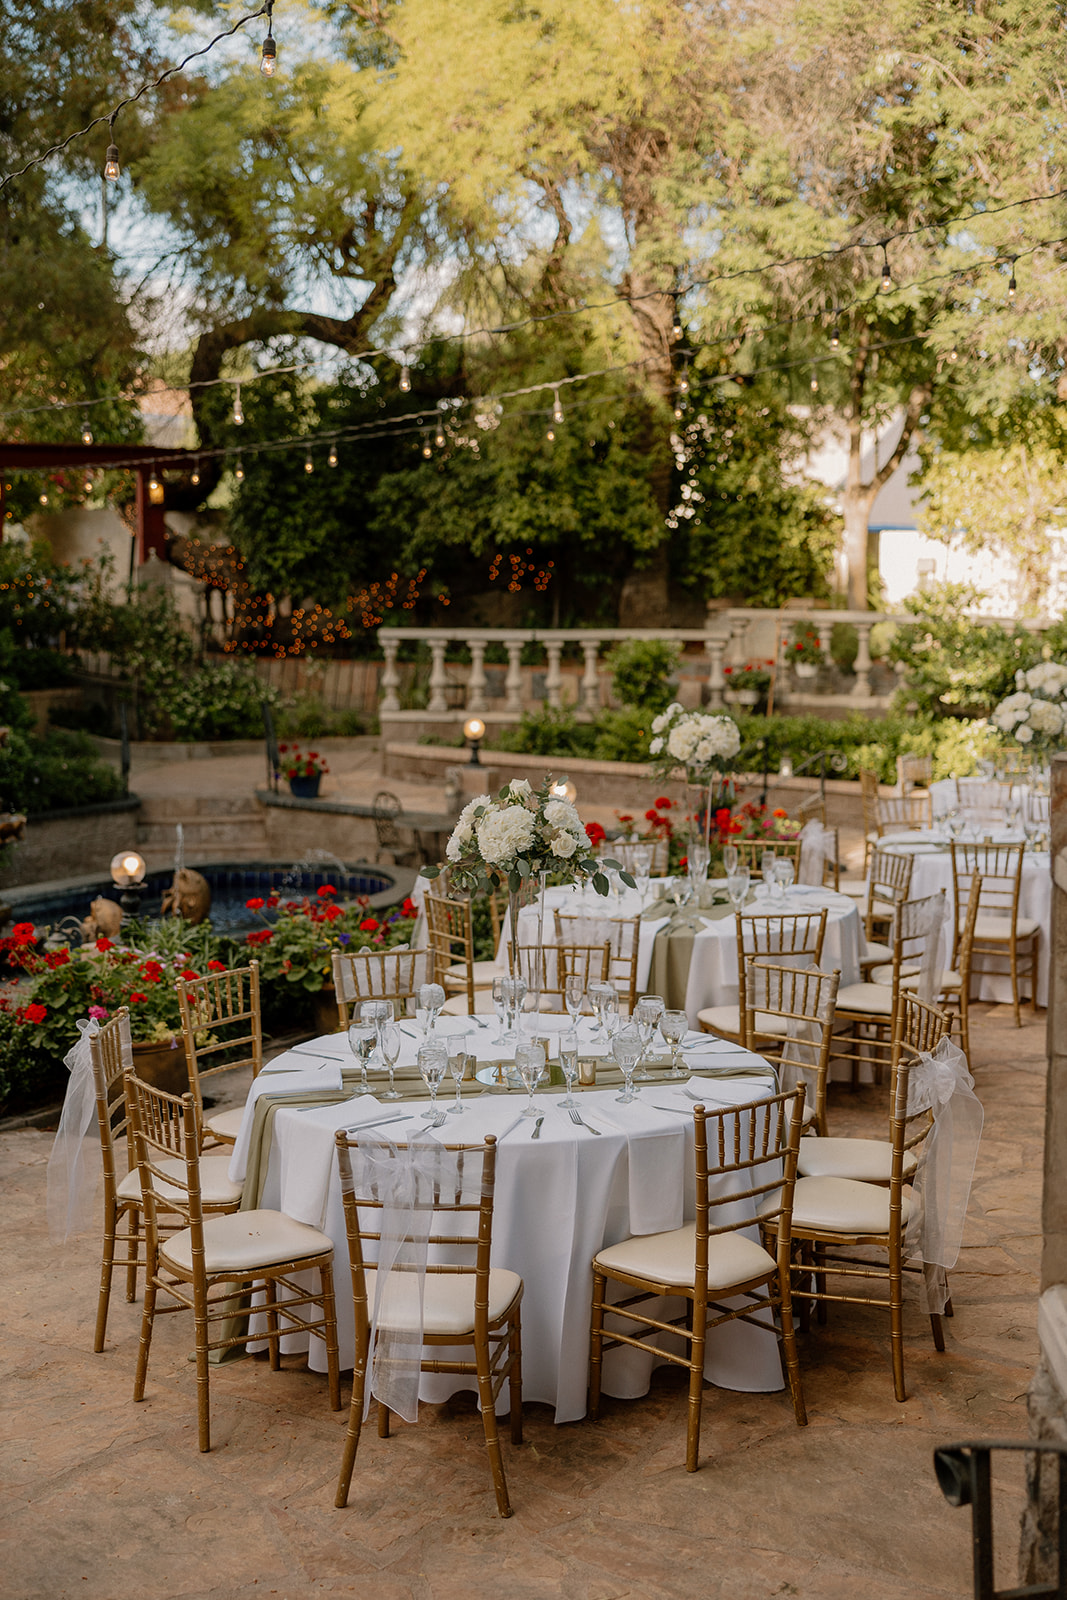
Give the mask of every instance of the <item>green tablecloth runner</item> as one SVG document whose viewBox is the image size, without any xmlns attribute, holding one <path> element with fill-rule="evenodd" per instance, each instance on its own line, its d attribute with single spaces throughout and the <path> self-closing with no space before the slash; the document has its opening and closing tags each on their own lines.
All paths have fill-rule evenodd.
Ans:
<svg viewBox="0 0 1067 1600">
<path fill-rule="evenodd" d="M 663 998 L 668 1009 L 684 1011 L 694 936 L 703 930 L 708 921 L 720 921 L 733 916 L 733 906 L 728 904 L 714 906 L 706 911 L 677 911 L 670 917 L 670 921 L 656 933 L 652 952 L 647 991 Z M 645 916 L 651 920 L 656 908 Z"/>
</svg>

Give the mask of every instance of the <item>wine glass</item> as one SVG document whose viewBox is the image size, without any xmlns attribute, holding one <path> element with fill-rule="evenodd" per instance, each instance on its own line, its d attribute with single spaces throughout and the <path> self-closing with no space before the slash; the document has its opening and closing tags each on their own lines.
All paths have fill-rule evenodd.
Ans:
<svg viewBox="0 0 1067 1600">
<path fill-rule="evenodd" d="M 692 893 L 692 884 L 688 876 L 677 875 L 671 881 L 670 896 L 679 912 L 688 902 Z"/>
<path fill-rule="evenodd" d="M 455 1092 L 454 1102 L 446 1109 L 452 1114 L 462 1113 L 461 1085 L 468 1059 L 467 1053 L 468 1033 L 464 1032 L 450 1036 L 448 1043 L 448 1068 L 454 1084 Z"/>
<path fill-rule="evenodd" d="M 578 1074 L 578 1063 L 579 1043 L 576 1031 L 571 1031 L 560 1039 L 559 1056 L 561 1068 L 567 1087 L 566 1097 L 558 1103 L 559 1107 L 569 1110 L 576 1107 L 577 1103 L 573 1096 L 573 1086 Z"/>
<path fill-rule="evenodd" d="M 347 1032 L 349 1046 L 359 1062 L 361 1073 L 361 1081 L 356 1093 L 362 1095 L 371 1092 L 367 1076 L 368 1063 L 377 1040 L 378 1031 L 376 1023 L 361 1019 L 350 1022 Z"/>
<path fill-rule="evenodd" d="M 624 1077 L 624 1092 L 616 1097 L 617 1103 L 632 1103 L 637 1099 L 633 1086 L 633 1070 L 643 1050 L 640 1032 L 636 1026 L 628 1024 L 617 1032 L 612 1042 L 612 1054 Z"/>
<path fill-rule="evenodd" d="M 762 853 L 760 863 L 761 874 L 766 892 L 773 897 L 775 893 L 777 878 L 777 866 L 778 858 L 773 850 L 765 849 Z"/>
<path fill-rule="evenodd" d="M 596 1025 L 603 1030 L 603 1019 L 601 1002 L 603 994 L 613 986 L 604 981 L 594 980 L 588 984 L 588 994 L 596 1020 Z"/>
<path fill-rule="evenodd" d="M 393 1001 L 385 999 L 377 999 L 360 1002 L 360 1019 L 375 1026 L 379 1037 L 376 1046 L 380 1041 L 381 1030 L 385 1023 L 393 1019 Z"/>
<path fill-rule="evenodd" d="M 688 874 L 691 881 L 697 887 L 706 882 L 710 861 L 710 848 L 702 843 L 696 843 L 690 846 L 688 853 Z"/>
<path fill-rule="evenodd" d="M 504 1030 L 506 1026 L 507 1003 L 505 985 L 509 981 L 505 975 L 494 977 L 492 985 L 492 999 L 498 1022 L 498 1031 Z"/>
<path fill-rule="evenodd" d="M 742 866 L 727 876 L 727 890 L 732 904 L 736 912 L 740 912 L 747 898 L 749 892 L 751 877 L 750 869 L 746 866 Z"/>
<path fill-rule="evenodd" d="M 518 1045 L 515 1054 L 516 1066 L 523 1084 L 529 1095 L 529 1102 L 520 1114 L 525 1118 L 535 1118 L 539 1114 L 534 1104 L 534 1092 L 544 1073 L 545 1061 L 544 1052 L 540 1043 L 529 1041 Z"/>
<path fill-rule="evenodd" d="M 519 1027 L 519 1018 L 527 992 L 527 984 L 523 978 L 508 978 L 502 981 L 507 1023 L 505 1038 L 512 1042 L 518 1037 Z"/>
<path fill-rule="evenodd" d="M 600 1028 L 605 1037 L 610 1037 L 618 1018 L 618 994 L 610 983 L 600 982 L 590 986 L 590 993 L 595 1005 Z"/>
<path fill-rule="evenodd" d="M 446 1001 L 443 987 L 435 983 L 426 983 L 419 986 L 416 1015 L 424 1037 L 434 1030 L 437 1017 Z"/>
<path fill-rule="evenodd" d="M 577 1028 L 578 1019 L 581 1013 L 585 994 L 585 987 L 584 980 L 580 975 L 570 974 L 566 977 L 564 989 L 564 997 L 566 1008 L 570 1016 L 573 1030 Z"/>
<path fill-rule="evenodd" d="M 777 859 L 776 876 L 777 883 L 781 893 L 781 899 L 785 899 L 788 889 L 793 885 L 796 875 L 796 866 L 794 860 L 790 857 L 782 856 Z"/>
<path fill-rule="evenodd" d="M 438 1114 L 436 1101 L 437 1091 L 448 1065 L 448 1045 L 441 1040 L 429 1040 L 420 1046 L 417 1055 L 418 1069 L 429 1091 L 431 1101 L 430 1108 L 422 1114 L 423 1118 L 436 1120 Z"/>
<path fill-rule="evenodd" d="M 653 1076 L 644 1065 L 644 1059 L 660 1016 L 665 1009 L 665 1002 L 659 996 L 643 996 L 634 1008 L 631 1020 L 641 1036 L 642 1044 L 642 1051 L 635 1078 L 642 1081 L 650 1081 Z"/>
<path fill-rule="evenodd" d="M 389 1074 L 389 1088 L 378 1096 L 384 1100 L 393 1100 L 401 1098 L 400 1093 L 396 1090 L 394 1080 L 395 1067 L 402 1045 L 402 1036 L 399 1028 L 393 1021 L 386 1021 L 379 1031 L 378 1038 L 378 1046 L 382 1061 Z"/>
<path fill-rule="evenodd" d="M 727 877 L 734 875 L 738 871 L 739 855 L 739 850 L 736 845 L 728 844 L 723 846 L 722 853 L 722 858 L 724 870 Z"/>
<path fill-rule="evenodd" d="M 651 845 L 641 845 L 632 852 L 632 870 L 636 885 L 642 910 L 649 891 L 653 858 L 653 851 Z"/>
<path fill-rule="evenodd" d="M 679 1047 L 688 1030 L 688 1019 L 685 1011 L 675 1010 L 664 1010 L 660 1016 L 658 1024 L 660 1032 L 671 1051 L 671 1067 L 668 1076 L 675 1079 L 685 1077 L 686 1073 L 679 1066 Z"/>
</svg>

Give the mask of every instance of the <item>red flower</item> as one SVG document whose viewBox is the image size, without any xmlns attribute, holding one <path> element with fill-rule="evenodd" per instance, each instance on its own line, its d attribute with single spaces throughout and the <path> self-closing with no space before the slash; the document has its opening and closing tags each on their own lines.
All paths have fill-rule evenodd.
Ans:
<svg viewBox="0 0 1067 1600">
<path fill-rule="evenodd" d="M 41 1004 L 35 1002 L 29 1004 L 25 1007 L 24 1014 L 26 1020 L 32 1023 L 37 1024 L 44 1022 L 48 1014 L 46 1007 Z"/>
<path fill-rule="evenodd" d="M 344 910 L 339 906 L 334 904 L 330 904 L 325 907 L 322 915 L 326 921 L 332 922 L 344 916 Z"/>
<path fill-rule="evenodd" d="M 279 753 L 285 753 L 288 751 L 289 747 L 287 743 L 281 743 L 278 748 L 279 748 Z"/>
<path fill-rule="evenodd" d="M 194 970 L 190 968 L 187 968 L 180 973 L 180 978 L 187 980 L 196 980 L 199 978 L 199 974 Z"/>
<path fill-rule="evenodd" d="M 380 928 L 380 924 L 378 920 L 374 918 L 369 918 L 362 921 L 359 925 L 360 931 L 369 932 L 375 932 Z"/>
<path fill-rule="evenodd" d="M 273 894 L 268 897 L 266 902 L 267 908 L 271 909 L 276 908 L 279 903 L 279 897 L 275 894 Z"/>
<path fill-rule="evenodd" d="M 783 819 L 787 818 L 788 814 L 786 810 L 781 808 L 775 808 L 771 815 L 776 818 Z"/>
<path fill-rule="evenodd" d="M 724 675 L 729 675 L 733 673 L 734 669 L 730 666 L 724 666 L 723 669 Z"/>
<path fill-rule="evenodd" d="M 688 869 L 688 860 L 687 856 L 682 856 L 679 861 L 679 869 Z"/>
<path fill-rule="evenodd" d="M 292 960 L 288 958 L 282 963 L 282 972 L 288 973 L 292 967 Z"/>
<path fill-rule="evenodd" d="M 585 824 L 585 831 L 592 845 L 599 845 L 604 843 L 606 838 L 606 831 L 599 822 L 593 821 Z"/>
<path fill-rule="evenodd" d="M 655 800 L 654 804 L 657 809 L 664 810 L 672 809 L 673 802 L 667 797 L 660 797 Z"/>
<path fill-rule="evenodd" d="M 318 898 L 328 898 L 337 894 L 337 890 L 333 885 L 328 884 L 321 886 L 317 891 Z"/>
<path fill-rule="evenodd" d="M 804 647 L 804 641 L 797 641 L 794 646 L 796 651 L 802 651 Z"/>
<path fill-rule="evenodd" d="M 46 952 L 44 957 L 46 964 L 50 969 L 54 969 L 69 963 L 70 959 L 69 950 L 65 948 L 51 953 Z"/>
<path fill-rule="evenodd" d="M 632 823 L 634 819 L 632 815 L 626 814 L 617 814 L 618 820 L 622 823 Z"/>
<path fill-rule="evenodd" d="M 225 963 L 212 958 L 207 964 L 209 971 L 222 972 L 226 970 Z"/>
<path fill-rule="evenodd" d="M 150 960 L 144 963 L 140 969 L 140 973 L 144 980 L 151 983 L 157 983 L 161 981 L 163 973 L 162 965 L 158 961 Z"/>
<path fill-rule="evenodd" d="M 136 1003 L 143 1002 L 147 999 L 147 995 L 138 991 L 130 992 L 129 999 L 130 1003 Z"/>
<path fill-rule="evenodd" d="M 15 924 L 10 937 L 13 944 L 17 946 L 36 942 L 34 923 L 29 922 Z"/>
<path fill-rule="evenodd" d="M 413 918 L 418 916 L 418 908 L 415 902 L 409 897 L 404 900 L 401 910 L 401 915 L 406 918 Z M 594 824 L 589 826 L 598 826 Z"/>
<path fill-rule="evenodd" d="M 246 943 L 250 945 L 264 945 L 272 939 L 273 935 L 272 930 L 268 929 L 263 929 L 250 932 L 246 936 Z"/>
<path fill-rule="evenodd" d="M 645 812 L 645 819 L 651 823 L 657 823 L 661 820 L 656 810 L 652 809 Z"/>
<path fill-rule="evenodd" d="M 114 948 L 113 942 L 105 937 L 99 937 L 95 943 L 95 947 L 99 952 L 104 953 Z"/>
<path fill-rule="evenodd" d="M 246 901 L 246 908 L 257 911 L 264 909 L 265 902 L 263 898 L 259 897 L 253 897 Z"/>
</svg>

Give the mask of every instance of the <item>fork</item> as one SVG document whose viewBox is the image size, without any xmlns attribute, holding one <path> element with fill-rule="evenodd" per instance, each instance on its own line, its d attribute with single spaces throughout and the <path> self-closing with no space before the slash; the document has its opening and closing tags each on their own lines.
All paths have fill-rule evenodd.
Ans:
<svg viewBox="0 0 1067 1600">
<path fill-rule="evenodd" d="M 601 1131 L 584 1121 L 577 1110 L 573 1108 L 568 1108 L 568 1113 L 571 1119 L 574 1124 L 585 1128 L 593 1134 L 599 1136 Z"/>
</svg>

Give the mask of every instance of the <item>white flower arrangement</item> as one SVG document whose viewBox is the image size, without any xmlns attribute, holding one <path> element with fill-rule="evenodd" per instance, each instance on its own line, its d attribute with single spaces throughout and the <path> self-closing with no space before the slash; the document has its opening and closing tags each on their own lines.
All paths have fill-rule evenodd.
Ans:
<svg viewBox="0 0 1067 1600">
<path fill-rule="evenodd" d="M 727 715 L 688 711 L 675 701 L 652 721 L 649 751 L 665 776 L 678 765 L 685 765 L 690 782 L 705 781 L 711 769 L 720 769 L 737 754 L 740 747 L 740 735 L 736 723 Z"/>
<path fill-rule="evenodd" d="M 1003 699 L 992 712 L 991 721 L 996 728 L 1023 746 L 1035 749 L 1057 747 L 1067 729 L 1067 666 L 1053 661 L 1042 661 L 1029 669 L 1016 671 L 1016 692 Z"/>
<path fill-rule="evenodd" d="M 492 798 L 487 794 L 475 797 L 464 806 L 445 848 L 452 884 L 472 892 L 505 886 L 515 894 L 525 882 L 544 873 L 570 881 L 578 873 L 590 878 L 597 893 L 608 894 L 609 881 L 600 868 L 620 864 L 596 857 L 576 807 L 560 797 L 554 779 L 548 776 L 537 792 L 526 780 L 513 781 Z M 425 877 L 436 878 L 441 867 L 424 868 Z M 633 886 L 629 873 L 619 870 L 624 881 Z"/>
</svg>

